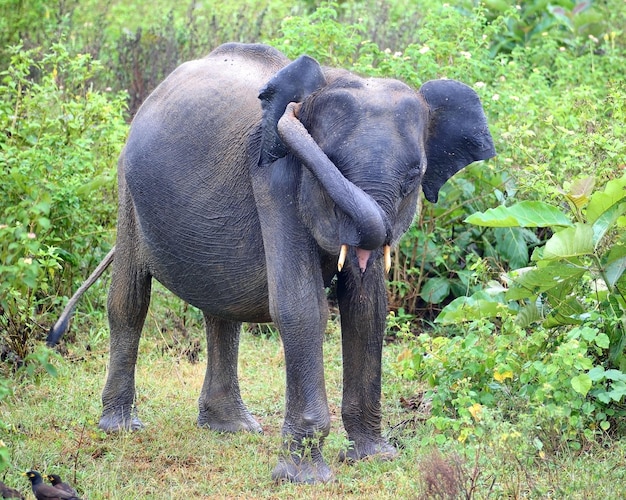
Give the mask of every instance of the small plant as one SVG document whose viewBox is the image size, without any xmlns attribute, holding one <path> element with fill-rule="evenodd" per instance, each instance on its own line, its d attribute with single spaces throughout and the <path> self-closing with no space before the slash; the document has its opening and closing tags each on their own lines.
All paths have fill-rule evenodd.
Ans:
<svg viewBox="0 0 626 500">
<path fill-rule="evenodd" d="M 515 184 L 508 173 L 496 171 L 483 163 L 466 169 L 460 177 L 447 183 L 440 193 L 440 200 L 436 205 L 424 203 L 420 208 L 417 219 L 402 239 L 396 251 L 390 279 L 390 304 L 394 311 L 403 310 L 405 314 L 432 322 L 444 306 L 456 297 L 465 296 L 481 289 L 482 281 L 475 277 L 498 276 L 497 268 L 517 267 L 528 262 L 527 241 L 535 241 L 533 233 L 520 231 L 516 239 L 506 237 L 497 229 L 475 227 L 462 223 L 467 216 L 511 195 L 515 190 Z"/>
<path fill-rule="evenodd" d="M 331 2 L 326 2 L 309 14 L 303 17 L 295 16 L 286 18 L 281 25 L 281 37 L 275 40 L 272 44 L 289 56 L 293 58 L 306 54 L 317 59 L 322 63 L 338 67 L 351 66 L 357 58 L 360 45 L 364 37 L 364 28 L 358 24 L 342 24 L 339 20 L 339 7 L 337 3 Z"/>
<path fill-rule="evenodd" d="M 5 442 L 0 439 L 0 473 L 10 465 L 10 454 L 9 449 Z M 10 381 L 0 374 L 0 404 L 6 398 L 11 395 L 12 391 Z M 0 430 L 3 434 L 7 429 L 7 425 L 4 421 L 0 419 Z"/>
</svg>

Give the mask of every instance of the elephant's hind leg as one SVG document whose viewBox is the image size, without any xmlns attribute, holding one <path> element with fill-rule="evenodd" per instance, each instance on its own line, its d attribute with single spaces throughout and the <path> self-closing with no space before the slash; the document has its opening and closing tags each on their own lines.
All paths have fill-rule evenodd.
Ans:
<svg viewBox="0 0 626 500">
<path fill-rule="evenodd" d="M 198 425 L 205 426 L 217 431 L 228 432 L 247 431 L 262 432 L 262 428 L 248 411 L 241 398 L 240 393 L 237 370 L 239 342 L 241 323 L 217 318 L 205 314 L 208 359 L 206 373 L 199 401 L 199 408 Z"/>
<path fill-rule="evenodd" d="M 134 407 L 135 391 L 135 369 L 141 332 L 147 313 L 150 300 L 151 286 L 151 276 L 136 257 L 136 251 L 128 251 L 128 246 L 117 244 L 111 285 L 108 298 L 108 314 L 110 330 L 110 358 L 106 383 L 102 395 L 103 411 L 98 427 L 108 432 L 141 429 L 143 425 L 136 415 Z"/>
</svg>

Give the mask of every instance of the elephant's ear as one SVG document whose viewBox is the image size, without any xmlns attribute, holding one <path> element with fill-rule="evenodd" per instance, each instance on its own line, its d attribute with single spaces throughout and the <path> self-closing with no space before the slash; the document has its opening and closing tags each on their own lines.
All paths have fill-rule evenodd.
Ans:
<svg viewBox="0 0 626 500">
<path fill-rule="evenodd" d="M 419 90 L 429 106 L 430 116 L 426 146 L 427 165 L 422 182 L 422 189 L 427 200 L 436 204 L 440 188 L 450 177 L 474 161 L 483 160 L 493 157 L 496 153 L 483 109 L 478 96 L 470 87 L 455 80 L 434 80 L 425 83 Z"/>
<path fill-rule="evenodd" d="M 325 85 L 326 81 L 319 63 L 314 59 L 308 56 L 301 56 L 277 72 L 261 91 L 259 97 L 261 101 L 263 111 L 262 124 L 262 141 L 259 165 L 263 167 L 285 156 L 288 151 L 279 137 L 277 130 L 277 123 L 284 113 L 287 105 L 291 102 L 300 102 L 307 96 Z"/>
</svg>

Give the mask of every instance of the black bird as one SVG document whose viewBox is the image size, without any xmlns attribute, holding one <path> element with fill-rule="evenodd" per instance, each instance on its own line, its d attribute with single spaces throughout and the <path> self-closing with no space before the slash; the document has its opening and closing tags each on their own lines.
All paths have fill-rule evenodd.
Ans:
<svg viewBox="0 0 626 500">
<path fill-rule="evenodd" d="M 56 488 L 76 496 L 77 494 L 76 490 L 66 483 L 62 481 L 61 477 L 56 474 L 50 474 L 46 476 L 51 483 L 51 484 Z"/>
<path fill-rule="evenodd" d="M 33 493 L 37 500 L 81 500 L 75 495 L 67 492 L 44 483 L 41 474 L 33 469 L 22 474 L 27 476 L 31 482 Z"/>
<path fill-rule="evenodd" d="M 16 498 L 24 500 L 24 497 L 18 490 L 11 488 L 4 484 L 5 483 L 0 482 L 0 497 L 4 499 L 12 498 Z"/>
</svg>

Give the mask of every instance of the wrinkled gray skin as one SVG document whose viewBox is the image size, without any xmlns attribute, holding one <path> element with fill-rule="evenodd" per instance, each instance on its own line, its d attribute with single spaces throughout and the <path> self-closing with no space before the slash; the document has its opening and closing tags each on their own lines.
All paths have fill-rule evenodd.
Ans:
<svg viewBox="0 0 626 500">
<path fill-rule="evenodd" d="M 333 475 L 321 455 L 321 443 L 329 431 L 330 419 L 324 380 L 322 344 L 328 316 L 325 288 L 336 273 L 342 332 L 344 378 L 342 420 L 353 446 L 344 459 L 355 460 L 374 455 L 391 459 L 397 452 L 381 435 L 381 352 L 387 307 L 382 248 L 397 241 L 413 219 L 420 186 L 433 203 L 443 182 L 466 165 L 495 155 L 480 102 L 473 90 L 455 81 L 431 81 L 417 92 L 392 79 L 363 79 L 345 71 L 323 68 L 306 55 L 293 62 L 272 48 L 260 45 L 226 44 L 202 59 L 180 65 L 148 98 L 135 117 L 119 165 L 119 217 L 114 267 L 108 303 L 110 330 L 110 360 L 99 427 L 107 431 L 143 427 L 133 410 L 138 345 L 149 303 L 152 277 L 205 314 L 208 351 L 206 375 L 199 400 L 198 424 L 219 431 L 262 431 L 241 400 L 237 374 L 238 345 L 241 322 L 275 322 L 283 340 L 286 363 L 286 408 L 283 429 L 285 448 L 273 472 L 274 479 L 304 482 L 329 481 Z M 341 244 L 350 245 L 343 271 L 336 271 Z M 302 449 L 306 437 L 320 437 L 308 456 Z"/>
</svg>

